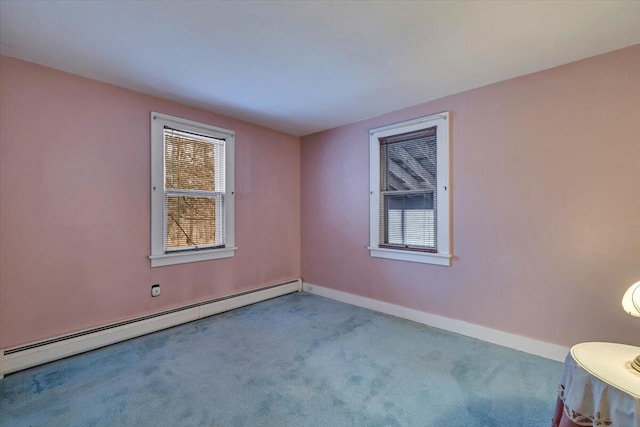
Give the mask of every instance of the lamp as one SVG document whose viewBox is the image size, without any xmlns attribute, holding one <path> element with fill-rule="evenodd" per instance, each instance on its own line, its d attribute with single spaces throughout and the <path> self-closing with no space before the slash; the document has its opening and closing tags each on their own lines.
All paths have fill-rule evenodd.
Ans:
<svg viewBox="0 0 640 427">
<path fill-rule="evenodd" d="M 625 311 L 629 314 L 636 317 L 640 317 L 640 281 L 638 281 L 629 287 L 629 289 L 625 293 L 622 300 L 622 306 Z M 640 355 L 638 355 L 632 363 L 632 367 L 637 371 L 640 372 Z"/>
</svg>

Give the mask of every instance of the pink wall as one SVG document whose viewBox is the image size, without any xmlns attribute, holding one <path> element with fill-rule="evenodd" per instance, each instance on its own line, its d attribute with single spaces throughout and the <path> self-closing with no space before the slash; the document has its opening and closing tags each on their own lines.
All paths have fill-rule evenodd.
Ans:
<svg viewBox="0 0 640 427">
<path fill-rule="evenodd" d="M 620 310 L 620 299 L 627 286 L 640 278 L 640 45 L 482 88 L 303 138 L 302 150 L 297 137 L 7 57 L 0 58 L 0 349 L 300 276 L 300 221 L 302 212 L 302 274 L 308 282 L 563 345 L 590 340 L 610 340 L 640 345 L 640 324 Z M 236 130 L 236 258 L 150 269 L 149 259 L 149 114 L 153 110 Z M 453 268 L 370 258 L 365 248 L 368 242 L 368 129 L 444 110 L 452 111 Z M 162 284 L 162 297 L 149 297 L 151 283 Z M 300 171 L 302 166 L 302 208 L 300 208 Z"/>
<path fill-rule="evenodd" d="M 300 276 L 300 138 L 211 113 L 3 56 L 0 63 L 0 349 L 64 333 L 149 313 Z M 235 258 L 156 268 L 150 268 L 150 139 L 149 114 L 151 110 L 236 130 L 236 241 L 238 249 Z M 150 298 L 150 285 L 161 283 L 162 296 Z"/>
<path fill-rule="evenodd" d="M 302 138 L 302 273 L 307 282 L 566 346 L 582 341 L 601 340 L 640 345 L 640 320 L 624 314 L 619 303 L 626 288 L 640 278 L 640 44 L 622 50 L 499 83 Z M 453 267 L 446 267 L 372 258 L 368 255 L 368 129 L 446 110 L 452 112 Z"/>
</svg>

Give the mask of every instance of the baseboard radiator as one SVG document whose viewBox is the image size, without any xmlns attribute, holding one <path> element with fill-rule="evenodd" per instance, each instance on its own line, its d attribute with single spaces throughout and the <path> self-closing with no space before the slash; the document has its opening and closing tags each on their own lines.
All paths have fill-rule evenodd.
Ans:
<svg viewBox="0 0 640 427">
<path fill-rule="evenodd" d="M 302 283 L 300 279 L 289 281 L 235 294 L 209 300 L 161 312 L 56 337 L 49 339 L 11 348 L 0 350 L 0 378 L 7 374 L 102 347 L 133 338 L 227 311 L 302 290 Z"/>
</svg>

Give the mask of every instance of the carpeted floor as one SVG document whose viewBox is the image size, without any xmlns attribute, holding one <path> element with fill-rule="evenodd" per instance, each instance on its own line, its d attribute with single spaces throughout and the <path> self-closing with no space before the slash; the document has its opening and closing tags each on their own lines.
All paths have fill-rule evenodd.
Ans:
<svg viewBox="0 0 640 427">
<path fill-rule="evenodd" d="M 296 293 L 17 373 L 0 380 L 0 426 L 283 426 L 398 426 L 471 427 L 478 426 L 549 427 L 562 367 L 560 363 L 305 293 Z"/>
</svg>

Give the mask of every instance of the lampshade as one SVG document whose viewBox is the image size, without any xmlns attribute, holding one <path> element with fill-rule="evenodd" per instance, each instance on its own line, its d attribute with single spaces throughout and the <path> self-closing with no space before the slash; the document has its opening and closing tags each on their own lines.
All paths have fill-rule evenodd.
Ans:
<svg viewBox="0 0 640 427">
<path fill-rule="evenodd" d="M 640 280 L 632 285 L 625 293 L 622 300 L 622 306 L 625 311 L 629 314 L 633 316 L 640 317 Z"/>
</svg>

